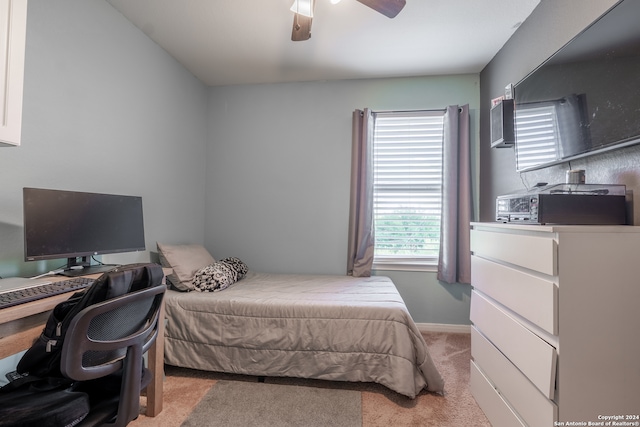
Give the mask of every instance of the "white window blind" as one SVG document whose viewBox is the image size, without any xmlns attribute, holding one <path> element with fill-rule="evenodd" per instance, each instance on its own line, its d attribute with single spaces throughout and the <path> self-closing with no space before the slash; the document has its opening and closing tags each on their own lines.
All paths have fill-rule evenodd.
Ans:
<svg viewBox="0 0 640 427">
<path fill-rule="evenodd" d="M 440 234 L 442 183 L 443 123 L 444 111 L 420 111 L 418 112 L 396 112 L 374 113 L 374 224 L 375 236 L 374 263 L 376 268 L 435 265 L 438 258 Z"/>
<path fill-rule="evenodd" d="M 517 136 L 516 153 L 517 169 L 522 170 L 558 159 L 558 147 L 560 144 L 560 135 L 557 116 L 556 109 L 553 105 L 528 108 L 522 108 L 516 111 L 515 119 Z"/>
</svg>

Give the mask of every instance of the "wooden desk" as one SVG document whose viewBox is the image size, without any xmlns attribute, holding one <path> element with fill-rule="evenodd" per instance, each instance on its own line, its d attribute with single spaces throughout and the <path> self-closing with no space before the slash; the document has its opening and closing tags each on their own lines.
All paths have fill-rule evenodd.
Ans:
<svg viewBox="0 0 640 427">
<path fill-rule="evenodd" d="M 52 309 L 60 302 L 68 299 L 73 292 L 69 292 L 36 301 L 7 308 L 0 309 L 0 358 L 7 357 L 30 348 L 35 339 L 40 335 Z M 154 417 L 162 411 L 164 366 L 163 362 L 164 352 L 164 302 L 160 311 L 158 330 L 158 337 L 147 353 L 149 370 L 153 373 L 153 378 L 147 389 L 147 401 L 146 416 Z M 65 280 L 65 277 L 54 276 L 49 279 L 53 281 Z M 92 278 L 98 278 L 100 274 L 86 276 Z"/>
</svg>

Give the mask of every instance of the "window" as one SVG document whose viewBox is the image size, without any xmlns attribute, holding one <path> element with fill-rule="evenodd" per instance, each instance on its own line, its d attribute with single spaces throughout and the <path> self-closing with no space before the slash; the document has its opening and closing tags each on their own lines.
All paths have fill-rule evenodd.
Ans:
<svg viewBox="0 0 640 427">
<path fill-rule="evenodd" d="M 559 130 L 557 113 L 555 106 L 552 104 L 543 106 L 520 108 L 515 114 L 516 128 L 518 143 L 516 146 L 516 156 L 517 170 L 522 170 L 559 159 L 558 150 L 560 134 Z"/>
<path fill-rule="evenodd" d="M 417 111 L 413 112 L 396 112 L 374 113 L 373 159 L 374 167 L 374 227 L 375 233 L 374 266 L 379 269 L 418 269 L 437 265 L 439 250 L 442 197 L 442 170 L 444 111 Z"/>
</svg>

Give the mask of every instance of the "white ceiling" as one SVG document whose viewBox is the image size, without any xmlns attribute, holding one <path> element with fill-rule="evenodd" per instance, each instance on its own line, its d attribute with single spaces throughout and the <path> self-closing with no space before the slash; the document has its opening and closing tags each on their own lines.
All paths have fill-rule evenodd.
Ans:
<svg viewBox="0 0 640 427">
<path fill-rule="evenodd" d="M 475 73 L 480 72 L 541 0 L 408 0 L 405 7 L 396 18 L 390 19 L 354 0 L 343 0 L 335 6 L 327 0 L 316 0 L 311 40 L 299 42 L 290 41 L 294 15 L 290 10 L 293 0 L 106 0 L 208 86 L 301 81 Z"/>
</svg>

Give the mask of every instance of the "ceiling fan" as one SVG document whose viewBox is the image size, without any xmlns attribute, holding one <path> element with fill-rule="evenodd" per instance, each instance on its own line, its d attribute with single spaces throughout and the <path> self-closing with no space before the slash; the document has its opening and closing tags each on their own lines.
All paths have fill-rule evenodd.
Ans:
<svg viewBox="0 0 640 427">
<path fill-rule="evenodd" d="M 291 41 L 301 41 L 308 40 L 311 36 L 311 25 L 313 17 L 313 11 L 316 0 L 294 0 L 294 3 L 290 10 L 294 12 L 294 17 Z M 406 0 L 356 0 L 359 2 L 388 17 L 393 18 L 403 9 L 406 4 Z M 331 0 L 332 3 L 337 3 L 341 0 Z"/>
</svg>

